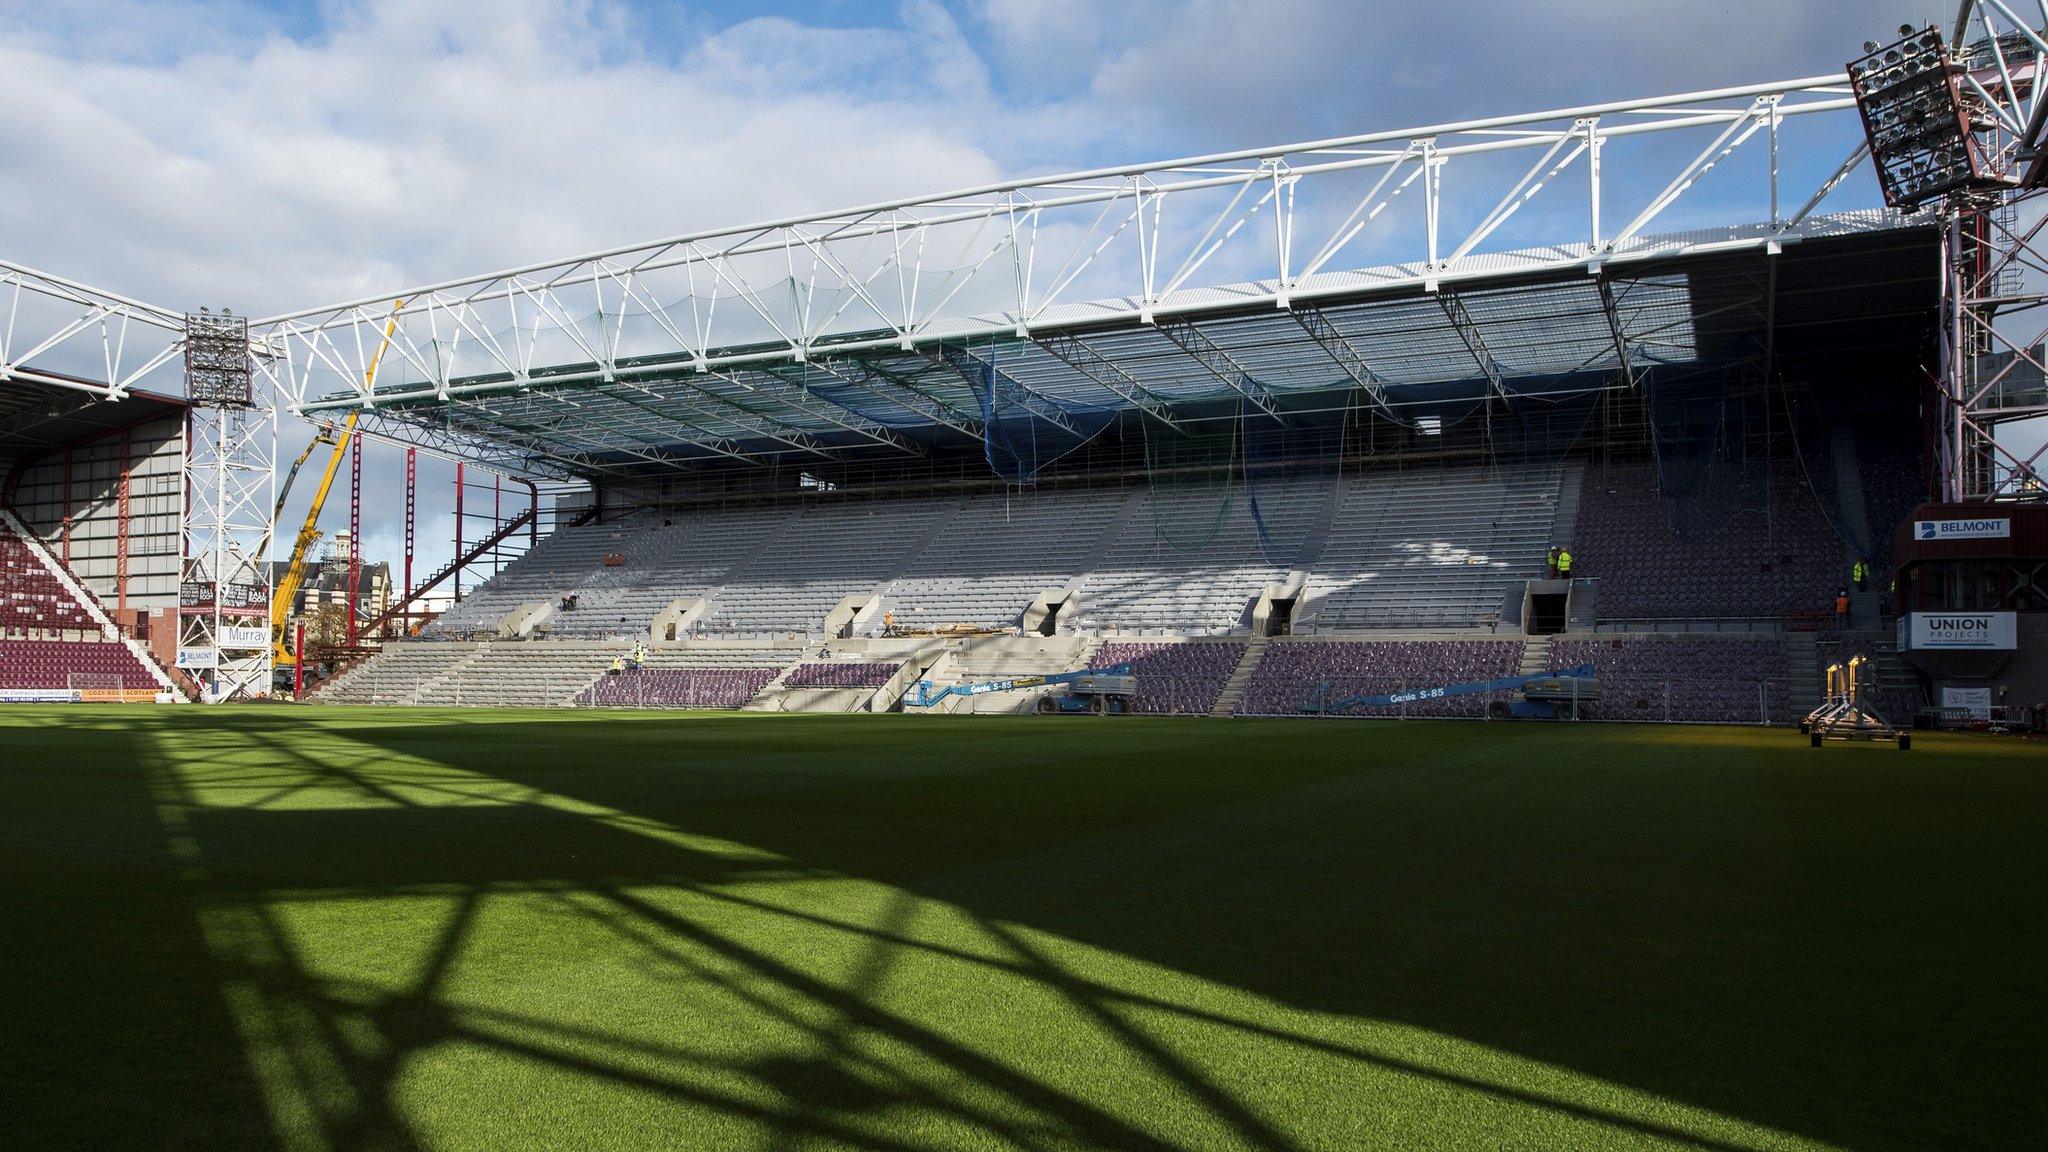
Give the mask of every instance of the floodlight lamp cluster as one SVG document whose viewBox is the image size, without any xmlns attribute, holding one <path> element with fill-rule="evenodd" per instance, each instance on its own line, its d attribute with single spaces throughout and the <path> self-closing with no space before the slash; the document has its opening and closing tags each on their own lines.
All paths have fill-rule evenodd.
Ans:
<svg viewBox="0 0 2048 1152">
<path fill-rule="evenodd" d="M 227 309 L 217 313 L 202 307 L 198 312 L 185 315 L 184 359 L 186 396 L 191 403 L 216 407 L 249 407 L 253 402 L 253 385 L 249 354 L 249 321 Z"/>
<path fill-rule="evenodd" d="M 1931 26 L 1917 30 L 1906 24 L 1899 40 L 1887 45 L 1866 42 L 1866 55 L 1847 66 L 1887 205 L 1906 210 L 1960 189 L 2002 187 L 2007 181 L 1988 168 L 1973 129 L 1971 108 L 1962 88 L 1961 71 L 1940 31 Z"/>
</svg>

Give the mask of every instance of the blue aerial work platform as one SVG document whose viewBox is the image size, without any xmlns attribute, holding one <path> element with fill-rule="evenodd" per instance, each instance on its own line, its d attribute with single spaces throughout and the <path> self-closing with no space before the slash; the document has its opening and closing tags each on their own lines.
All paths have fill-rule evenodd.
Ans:
<svg viewBox="0 0 2048 1152">
<path fill-rule="evenodd" d="M 1581 718 L 1587 715 L 1600 694 L 1594 665 L 1588 664 L 1561 671 L 1521 675 L 1378 695 L 1355 695 L 1329 699 L 1327 682 L 1318 686 L 1316 697 L 1304 703 L 1298 711 L 1310 714 L 1332 714 L 1355 708 L 1397 706 L 1410 703 L 1472 695 L 1505 693 L 1509 695 L 1488 702 L 1487 716 L 1494 719 L 1525 718 L 1544 719 Z"/>
<path fill-rule="evenodd" d="M 1043 686 L 1063 686 L 1067 691 L 1042 697 L 1037 710 L 1044 714 L 1065 713 L 1122 714 L 1130 711 L 1137 684 L 1128 664 L 1070 672 L 1022 676 L 996 680 L 936 687 L 931 680 L 922 680 L 903 698 L 906 705 L 930 709 L 952 695 L 967 697 Z"/>
</svg>

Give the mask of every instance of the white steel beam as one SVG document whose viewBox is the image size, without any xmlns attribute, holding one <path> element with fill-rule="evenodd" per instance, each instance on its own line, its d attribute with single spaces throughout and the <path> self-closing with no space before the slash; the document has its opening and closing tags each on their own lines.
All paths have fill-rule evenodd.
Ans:
<svg viewBox="0 0 2048 1152">
<path fill-rule="evenodd" d="M 1256 381 L 1245 367 L 1198 328 L 1192 321 L 1176 319 L 1160 323 L 1159 332 L 1177 345 L 1212 375 L 1276 421 L 1281 419 L 1270 394 Z"/>
<path fill-rule="evenodd" d="M 1042 177 L 686 235 L 270 317 L 261 322 L 267 342 L 292 369 L 282 375 L 291 403 L 306 411 L 519 388 L 541 371 L 558 382 L 611 382 L 668 359 L 707 369 L 781 364 L 993 337 L 1039 338 L 1126 319 L 1142 323 L 1264 304 L 1280 305 L 1526 275 L 1583 263 L 1613 263 L 1779 242 L 1832 227 L 1813 212 L 1857 167 L 1846 163 L 1791 220 L 1780 219 L 1778 165 L 1752 188 L 1759 228 L 1726 230 L 1718 239 L 1656 240 L 1643 234 L 1757 131 L 1769 130 L 1774 159 L 1797 123 L 1846 140 L 1860 134 L 1844 77 L 1818 77 L 1458 122 Z M 1536 215 L 1523 209 L 1538 200 L 1576 199 L 1593 226 L 1592 243 L 1558 244 L 1551 235 L 1498 252 L 1482 251 Z M 1618 234 L 1602 238 L 1597 220 L 1625 168 L 1633 186 L 1661 187 Z M 402 376 L 366 395 L 361 362 L 394 315 L 401 330 L 391 343 Z M 1386 211 L 1406 188 L 1422 185 L 1424 227 L 1417 229 Z M 1222 266 L 1249 280 L 1221 293 L 1192 279 Z M 1674 170 L 1673 149 L 1651 143 L 1702 137 L 1707 147 Z M 1478 220 L 1439 248 L 1440 223 Z M 1367 252 L 1383 260 L 1392 246 L 1396 261 L 1355 273 Z M 1583 160 L 1587 181 L 1561 179 Z M 1620 146 L 1643 140 L 1640 156 Z"/>
<path fill-rule="evenodd" d="M 119 399 L 139 382 L 181 356 L 184 325 L 183 314 L 0 259 L 0 383 L 17 380 L 76 390 L 109 399 Z"/>
<path fill-rule="evenodd" d="M 1499 365 L 1488 348 L 1482 334 L 1460 298 L 1455 293 L 1444 293 L 1437 300 L 1447 319 L 1473 357 L 1476 364 L 1496 395 L 1506 399 L 1507 395 Z"/>
<path fill-rule="evenodd" d="M 1050 333 L 1033 337 L 1033 342 L 1057 359 L 1102 387 L 1116 394 L 1134 407 L 1169 427 L 1179 430 L 1181 426 L 1161 399 L 1146 389 L 1142 383 L 1112 360 L 1104 356 L 1079 337 L 1069 333 Z"/>
<path fill-rule="evenodd" d="M 928 357 L 953 369 L 972 388 L 977 390 L 993 388 L 998 381 L 1006 382 L 1014 391 L 1016 404 L 1035 417 L 1074 435 L 1082 434 L 1065 411 L 1004 373 L 991 362 L 960 347 L 945 345 L 924 352 Z"/>
<path fill-rule="evenodd" d="M 1378 404 L 1386 404 L 1386 382 L 1365 360 L 1352 344 L 1319 308 L 1305 306 L 1292 309 L 1291 313 L 1309 337 L 1325 351 L 1352 379 L 1357 387 L 1361 388 Z"/>
</svg>

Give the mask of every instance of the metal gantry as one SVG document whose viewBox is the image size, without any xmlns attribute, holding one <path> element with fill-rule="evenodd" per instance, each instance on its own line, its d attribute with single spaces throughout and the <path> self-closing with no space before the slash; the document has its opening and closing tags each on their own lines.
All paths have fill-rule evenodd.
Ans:
<svg viewBox="0 0 2048 1152">
<path fill-rule="evenodd" d="M 2043 497 L 2043 437 L 2022 438 L 2016 430 L 2048 415 L 2048 315 L 2048 245 L 2042 242 L 2048 202 L 2036 187 L 2048 162 L 2043 126 L 2048 126 L 2048 97 L 2040 80 L 2048 73 L 2048 39 L 2003 0 L 1964 0 L 1949 33 L 1951 53 L 1967 63 L 1961 77 L 1977 100 L 1979 141 L 1986 163 L 2023 190 L 1954 193 L 1941 202 L 1943 285 L 1939 356 L 1934 376 L 1933 453 L 1939 497 L 1952 502 Z M 2048 26 L 2048 5 L 2043 5 L 2039 23 Z"/>
<path fill-rule="evenodd" d="M 185 349 L 189 373 L 207 377 L 212 396 L 188 409 L 189 433 L 185 463 L 184 558 L 181 573 L 178 664 L 201 682 L 210 701 L 256 698 L 270 693 L 273 655 L 269 619 L 272 587 L 267 552 L 273 531 L 277 412 L 266 389 L 249 387 L 246 328 L 234 329 L 241 341 L 240 389 L 232 387 L 233 363 L 221 327 L 197 324 Z"/>
<path fill-rule="evenodd" d="M 272 380 L 293 405 L 308 411 L 603 385 L 677 368 L 749 370 L 998 336 L 1024 338 L 1116 322 L 1148 323 L 1372 293 L 1451 290 L 1473 282 L 1793 240 L 1816 229 L 1815 209 L 1853 169 L 1861 144 L 1845 79 L 1827 76 L 1086 171 L 689 235 L 267 318 L 259 324 Z M 1715 218 L 1725 219 L 1733 185 L 1752 203 L 1756 225 L 1653 237 L 1651 227 L 1677 220 L 1694 190 L 1745 157 L 1755 162 L 1716 191 Z M 367 387 L 366 360 L 394 313 L 400 322 L 376 389 Z M 1812 126 L 1800 149 L 1819 166 L 1792 174 L 1780 142 L 1795 124 Z"/>
<path fill-rule="evenodd" d="M 521 475 L 592 478 L 734 461 L 757 463 L 925 454 L 939 438 L 983 435 L 981 388 L 999 379 L 1013 409 L 1062 428 L 1082 409 L 1131 408 L 1171 428 L 1187 405 L 1229 396 L 1284 421 L 1288 394 L 1345 387 L 1392 409 L 1409 385 L 1482 378 L 1495 390 L 1548 373 L 1598 372 L 1627 388 L 1650 345 L 1661 361 L 1686 355 L 1685 286 L 1642 279 L 1655 260 L 1719 253 L 1774 255 L 1806 239 L 1933 223 L 1871 208 L 1867 147 L 1847 76 L 1828 75 L 1067 173 L 684 235 L 263 318 L 251 330 L 255 370 L 279 404 L 297 413 L 363 410 L 365 434 Z M 0 374 L 117 396 L 182 352 L 181 316 L 20 266 L 0 264 L 10 309 L 0 336 Z M 2005 459 L 1985 483 L 1963 483 L 1963 461 L 2002 451 L 1986 429 L 2033 410 L 2008 384 L 2038 369 L 2040 340 L 2004 333 L 2024 309 L 1964 284 L 1959 260 L 2038 230 L 1988 213 L 1951 220 L 1951 284 L 1942 367 L 1944 470 L 1958 492 L 2014 488 L 2032 462 Z M 1988 65 L 1971 76 L 2017 151 L 2039 136 L 2042 39 L 2001 0 L 1964 0 L 1953 38 L 1986 45 Z M 1549 364 L 1517 339 L 1524 307 L 1502 297 L 1536 284 L 1568 302 L 1550 344 L 1588 349 L 1569 363 Z M 1428 316 L 1449 342 L 1394 343 Z M 2031 255 L 1997 258 L 2002 291 Z"/>
<path fill-rule="evenodd" d="M 2041 310 L 2048 301 L 2048 248 L 2040 244 L 2044 218 L 2042 198 L 2037 193 L 2003 205 L 1950 213 L 1943 233 L 1944 278 L 1939 362 L 1935 377 L 1934 459 L 1941 499 L 1955 502 L 2043 496 L 2041 468 L 2045 448 L 2037 435 L 2031 444 L 2012 434 L 2016 425 L 2048 416 L 2048 319 Z M 2022 226 L 2017 209 L 2025 209 L 2032 221 Z"/>
<path fill-rule="evenodd" d="M 0 259 L 0 384 L 15 380 L 78 390 L 109 399 L 120 399 L 130 388 L 181 357 L 185 317 L 179 313 Z"/>
</svg>

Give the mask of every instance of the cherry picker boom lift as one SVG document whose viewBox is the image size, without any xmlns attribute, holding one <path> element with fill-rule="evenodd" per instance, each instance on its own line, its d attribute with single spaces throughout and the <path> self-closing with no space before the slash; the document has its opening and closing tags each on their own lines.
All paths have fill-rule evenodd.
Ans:
<svg viewBox="0 0 2048 1152">
<path fill-rule="evenodd" d="M 950 696 L 967 697 L 1044 686 L 1064 687 L 1064 691 L 1045 695 L 1038 701 L 1037 710 L 1042 714 L 1124 714 L 1131 711 L 1137 683 L 1128 663 L 1111 666 L 1070 672 L 1022 676 L 996 680 L 936 687 L 931 680 L 920 680 L 904 698 L 905 705 L 921 708 L 933 708 Z"/>
<path fill-rule="evenodd" d="M 1392 707 L 1410 703 L 1472 695 L 1500 693 L 1508 694 L 1488 702 L 1487 714 L 1490 719 L 1574 719 L 1586 717 L 1600 697 L 1595 666 L 1588 664 L 1561 671 L 1508 677 L 1377 695 L 1351 695 L 1330 700 L 1328 682 L 1318 685 L 1316 695 L 1301 705 L 1298 711 L 1308 714 L 1333 714 L 1360 707 Z"/>
</svg>

